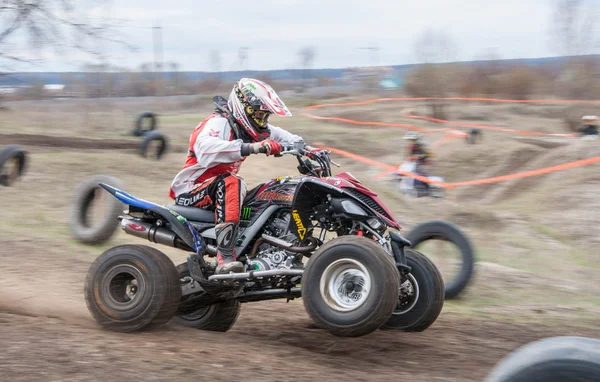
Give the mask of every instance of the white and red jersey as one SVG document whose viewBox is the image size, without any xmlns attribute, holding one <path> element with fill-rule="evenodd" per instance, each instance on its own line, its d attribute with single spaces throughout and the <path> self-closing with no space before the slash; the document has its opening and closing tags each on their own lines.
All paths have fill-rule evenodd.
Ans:
<svg viewBox="0 0 600 382">
<path fill-rule="evenodd" d="M 189 143 L 189 152 L 183 169 L 175 177 L 171 185 L 170 197 L 174 199 L 179 195 L 185 192 L 190 192 L 199 183 L 218 175 L 229 173 L 234 175 L 238 173 L 241 164 L 246 158 L 241 155 L 242 139 L 234 139 L 234 133 L 227 119 L 218 114 L 214 114 L 203 121 L 195 129 L 191 135 Z M 269 125 L 270 133 L 270 139 L 285 145 L 290 145 L 302 138 L 276 126 Z"/>
</svg>

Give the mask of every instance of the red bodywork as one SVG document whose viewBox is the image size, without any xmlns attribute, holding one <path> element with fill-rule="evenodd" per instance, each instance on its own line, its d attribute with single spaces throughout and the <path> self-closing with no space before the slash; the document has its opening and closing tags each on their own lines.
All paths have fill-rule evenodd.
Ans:
<svg viewBox="0 0 600 382">
<path fill-rule="evenodd" d="M 335 187 L 342 189 L 347 188 L 353 188 L 362 193 L 370 197 L 374 201 L 391 217 L 394 215 L 391 212 L 378 197 L 376 193 L 365 187 L 359 180 L 349 173 L 344 172 L 334 176 L 325 178 L 317 178 L 317 179 Z M 401 229 L 401 228 L 398 222 L 383 215 L 378 213 L 378 215 L 386 221 L 388 225 L 397 229 Z"/>
</svg>

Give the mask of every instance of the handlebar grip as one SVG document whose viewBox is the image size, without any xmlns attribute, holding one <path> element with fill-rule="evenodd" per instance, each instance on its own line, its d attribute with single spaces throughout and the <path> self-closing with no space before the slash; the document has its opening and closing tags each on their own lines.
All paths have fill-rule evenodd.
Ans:
<svg viewBox="0 0 600 382">
<path fill-rule="evenodd" d="M 265 154 L 267 152 L 267 148 L 264 146 L 260 146 L 258 152 L 259 150 L 259 153 Z"/>
</svg>

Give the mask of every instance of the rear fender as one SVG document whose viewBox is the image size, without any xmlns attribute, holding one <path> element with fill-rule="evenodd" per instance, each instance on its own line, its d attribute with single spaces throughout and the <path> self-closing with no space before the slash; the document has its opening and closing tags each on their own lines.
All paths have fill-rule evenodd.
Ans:
<svg viewBox="0 0 600 382">
<path fill-rule="evenodd" d="M 125 204 L 144 210 L 147 210 L 157 214 L 163 218 L 170 224 L 170 228 L 191 248 L 198 252 L 204 251 L 205 247 L 200 237 L 187 220 L 182 216 L 167 208 L 145 200 L 137 198 L 123 191 L 109 185 L 102 183 L 98 184 L 115 197 Z"/>
</svg>

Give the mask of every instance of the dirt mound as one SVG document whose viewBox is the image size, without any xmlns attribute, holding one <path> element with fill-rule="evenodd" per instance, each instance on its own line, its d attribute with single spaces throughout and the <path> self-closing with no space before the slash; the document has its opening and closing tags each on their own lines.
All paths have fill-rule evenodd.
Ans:
<svg viewBox="0 0 600 382">
<path fill-rule="evenodd" d="M 537 146 L 546 149 L 551 149 L 568 145 L 571 138 L 565 138 L 543 137 L 519 137 L 512 137 L 517 141 Z"/>
<path fill-rule="evenodd" d="M 507 175 L 522 171 L 527 164 L 532 162 L 536 158 L 544 153 L 544 150 L 534 148 L 527 146 L 519 146 L 519 147 L 506 153 L 496 162 L 491 159 L 486 159 L 489 164 L 488 170 L 469 180 L 479 179 L 483 179 Z M 489 184 L 483 184 L 462 188 L 457 191 L 461 200 L 468 200 L 476 197 L 478 201 L 487 201 L 486 194 L 497 192 L 500 183 L 491 183 Z"/>
<path fill-rule="evenodd" d="M 449 220 L 461 226 L 473 228 L 488 229 L 497 230 L 502 229 L 505 225 L 501 218 L 497 216 L 494 212 L 472 208 L 468 211 L 461 211 L 455 212 L 450 215 Z"/>
</svg>

